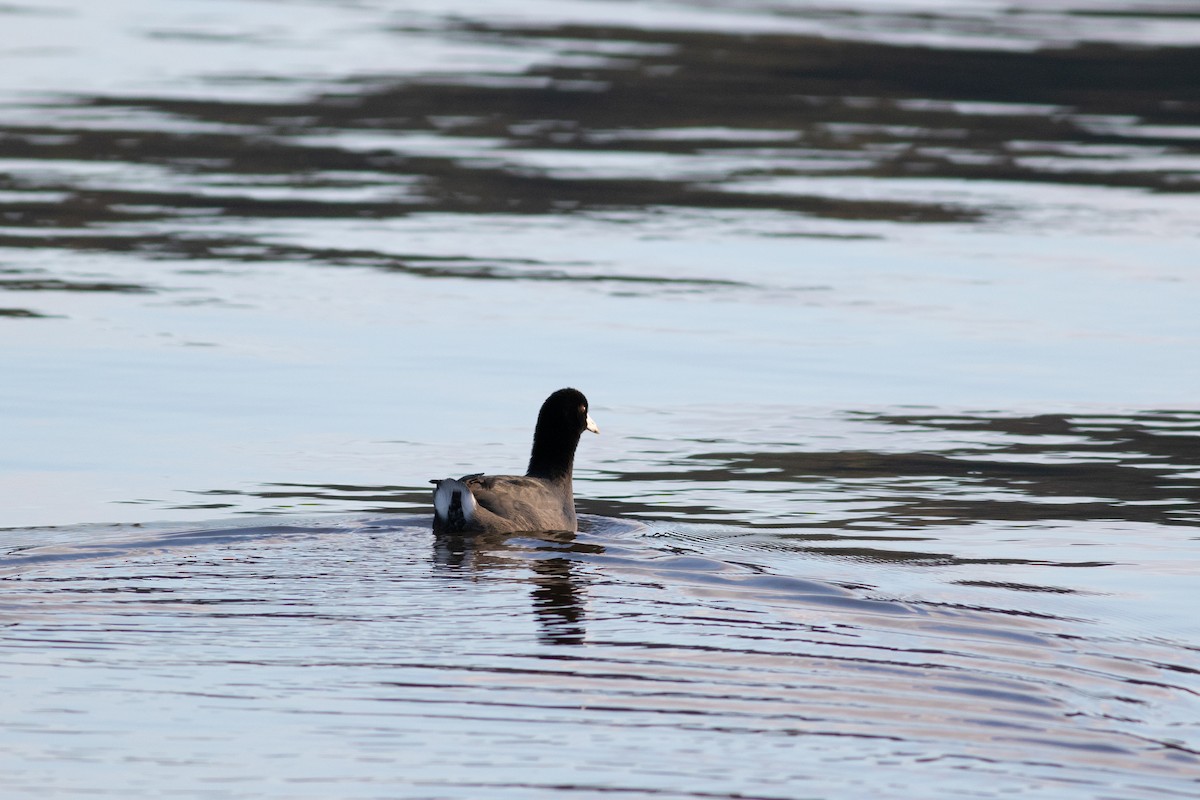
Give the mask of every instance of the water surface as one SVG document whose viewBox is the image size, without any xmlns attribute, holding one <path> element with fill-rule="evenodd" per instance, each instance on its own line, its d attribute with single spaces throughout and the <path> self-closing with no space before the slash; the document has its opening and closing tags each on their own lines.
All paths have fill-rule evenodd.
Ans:
<svg viewBox="0 0 1200 800">
<path fill-rule="evenodd" d="M 1198 202 L 1200 183 L 1200 19 L 1190 3 L 671 2 L 439 3 L 60 1 L 0 5 L 0 657 L 5 682 L 0 777 L 12 797 L 928 797 L 1165 798 L 1200 794 L 1200 631 L 1194 618 L 1200 481 Z M 582 443 L 576 479 L 583 531 L 495 540 L 435 540 L 428 528 L 428 477 L 522 468 L 536 405 L 563 384 L 583 388 L 604 433 Z"/>
</svg>

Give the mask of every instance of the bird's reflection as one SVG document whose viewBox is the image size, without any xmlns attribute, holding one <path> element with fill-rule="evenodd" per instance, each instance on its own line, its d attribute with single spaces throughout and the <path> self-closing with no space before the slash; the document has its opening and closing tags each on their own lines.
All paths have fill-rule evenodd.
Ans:
<svg viewBox="0 0 1200 800">
<path fill-rule="evenodd" d="M 448 574 L 472 578 L 482 572 L 509 573 L 531 583 L 533 611 L 539 627 L 539 640 L 546 644 L 575 645 L 584 643 L 586 636 L 585 602 L 587 577 L 583 557 L 604 552 L 602 546 L 578 541 L 576 533 L 565 531 L 546 531 L 516 534 L 448 535 L 435 535 L 433 545 L 433 562 Z"/>
</svg>

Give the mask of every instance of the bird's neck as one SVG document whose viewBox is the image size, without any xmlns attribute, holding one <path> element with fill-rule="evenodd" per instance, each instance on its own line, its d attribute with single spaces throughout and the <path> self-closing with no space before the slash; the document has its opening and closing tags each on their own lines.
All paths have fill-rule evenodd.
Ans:
<svg viewBox="0 0 1200 800">
<path fill-rule="evenodd" d="M 577 441 L 549 440 L 545 437 L 535 436 L 526 476 L 556 481 L 570 481 L 573 470 L 573 462 Z"/>
</svg>

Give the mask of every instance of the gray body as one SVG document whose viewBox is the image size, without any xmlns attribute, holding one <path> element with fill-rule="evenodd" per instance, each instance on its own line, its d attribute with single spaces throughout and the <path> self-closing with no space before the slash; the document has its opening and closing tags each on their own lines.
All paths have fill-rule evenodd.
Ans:
<svg viewBox="0 0 1200 800">
<path fill-rule="evenodd" d="M 529 466 L 525 476 L 475 474 L 456 479 L 435 480 L 433 530 L 439 534 L 482 533 L 510 533 L 522 531 L 576 531 L 577 523 L 573 494 L 573 460 L 580 437 L 583 431 L 600 432 L 588 413 L 587 400 L 579 391 L 568 388 L 553 393 L 542 405 L 535 429 Z"/>
<path fill-rule="evenodd" d="M 446 479 L 436 482 L 434 493 L 435 513 L 433 527 L 435 533 L 509 533 L 521 531 L 576 531 L 577 521 L 570 478 L 564 481 L 525 476 L 509 476 L 470 475 L 460 479 Z"/>
</svg>

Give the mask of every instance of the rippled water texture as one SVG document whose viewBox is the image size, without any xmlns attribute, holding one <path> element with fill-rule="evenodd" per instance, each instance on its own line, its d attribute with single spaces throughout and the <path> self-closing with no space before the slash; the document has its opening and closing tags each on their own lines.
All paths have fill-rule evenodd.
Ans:
<svg viewBox="0 0 1200 800">
<path fill-rule="evenodd" d="M 1200 17 L 1193 2 L 818 2 L 317 2 L 313 0 L 20 0 L 0 4 L 0 790 L 2 797 L 227 798 L 1146 798 L 1200 797 L 1200 369 Z M 580 533 L 436 541 L 428 529 L 428 478 L 522 468 L 538 403 L 563 384 L 584 389 L 603 434 L 583 441 L 576 467 Z"/>
</svg>

